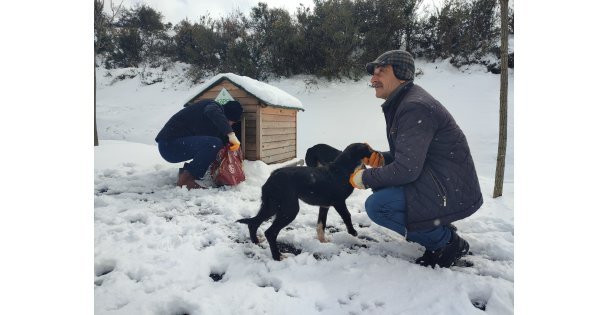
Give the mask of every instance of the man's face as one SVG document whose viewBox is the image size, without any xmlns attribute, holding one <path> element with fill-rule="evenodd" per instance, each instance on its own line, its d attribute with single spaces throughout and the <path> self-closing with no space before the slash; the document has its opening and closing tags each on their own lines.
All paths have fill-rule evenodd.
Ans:
<svg viewBox="0 0 608 315">
<path fill-rule="evenodd" d="M 394 74 L 392 65 L 377 65 L 374 69 L 374 73 L 372 76 L 370 81 L 372 86 L 375 90 L 375 96 L 378 98 L 384 99 L 386 100 L 391 94 L 401 83 L 406 82 L 396 78 Z"/>
</svg>

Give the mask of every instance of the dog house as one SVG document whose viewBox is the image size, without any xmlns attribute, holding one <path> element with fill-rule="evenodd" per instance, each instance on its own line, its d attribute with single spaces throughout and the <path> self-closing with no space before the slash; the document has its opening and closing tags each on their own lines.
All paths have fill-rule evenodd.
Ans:
<svg viewBox="0 0 608 315">
<path fill-rule="evenodd" d="M 222 104 L 232 100 L 240 102 L 243 107 L 243 115 L 239 126 L 235 125 L 235 133 L 240 129 L 240 140 L 245 159 L 250 160 L 260 160 L 268 164 L 283 162 L 296 158 L 297 154 L 297 111 L 304 111 L 302 104 L 298 99 L 278 88 L 263 82 L 258 81 L 251 78 L 230 73 L 224 73 L 217 75 L 210 79 L 193 93 L 184 106 L 188 105 L 203 99 L 213 99 Z"/>
</svg>

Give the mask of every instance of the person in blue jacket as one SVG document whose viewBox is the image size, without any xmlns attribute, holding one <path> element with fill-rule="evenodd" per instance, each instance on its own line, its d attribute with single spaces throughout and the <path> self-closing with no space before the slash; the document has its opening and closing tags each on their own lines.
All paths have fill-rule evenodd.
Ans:
<svg viewBox="0 0 608 315">
<path fill-rule="evenodd" d="M 235 123 L 240 121 L 243 110 L 241 104 L 236 101 L 230 101 L 223 105 L 211 100 L 201 100 L 185 107 L 172 116 L 160 131 L 155 139 L 161 156 L 168 162 L 175 163 L 193 160 L 189 163 L 185 163 L 183 168 L 178 171 L 177 187 L 185 186 L 189 189 L 207 188 L 198 184 L 195 180 L 202 178 L 220 150 L 225 144 L 230 143 L 230 150 L 239 150 L 240 142 L 232 128 Z"/>
<path fill-rule="evenodd" d="M 367 163 L 371 168 L 356 171 L 351 176 L 351 184 L 358 189 L 372 188 L 373 192 L 365 202 L 366 211 L 371 220 L 380 225 L 406 236 L 407 240 L 418 243 L 425 247 L 425 253 L 415 261 L 422 266 L 450 267 L 469 251 L 469 244 L 456 233 L 456 228 L 450 223 L 470 216 L 481 207 L 483 200 L 477 175 L 467 140 L 463 132 L 447 109 L 420 86 L 414 84 L 414 61 L 411 54 L 402 50 L 392 50 L 382 54 L 375 60 L 366 65 L 367 72 L 372 75 L 371 84 L 377 97 L 385 100 L 381 107 L 385 117 L 389 152 L 374 152 Z"/>
</svg>

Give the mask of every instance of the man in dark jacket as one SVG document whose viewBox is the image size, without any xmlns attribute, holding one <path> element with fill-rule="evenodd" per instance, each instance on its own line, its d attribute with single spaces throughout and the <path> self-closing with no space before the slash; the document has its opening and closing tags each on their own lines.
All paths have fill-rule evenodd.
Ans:
<svg viewBox="0 0 608 315">
<path fill-rule="evenodd" d="M 421 87 L 413 83 L 415 70 L 413 57 L 407 51 L 393 50 L 380 55 L 376 60 L 366 65 L 366 70 L 372 75 L 371 82 L 377 97 L 385 100 L 382 107 L 386 122 L 386 131 L 390 152 L 375 152 L 367 163 L 373 168 L 357 171 L 350 176 L 353 187 L 361 189 L 371 188 L 374 192 L 366 201 L 365 205 L 368 216 L 376 223 L 406 236 L 408 240 L 421 244 L 426 250 L 423 256 L 417 259 L 416 263 L 427 266 L 449 267 L 468 252 L 469 244 L 456 233 L 456 228 L 450 223 L 469 216 L 479 209 L 483 201 L 478 179 L 465 135 L 447 109 Z"/>
<path fill-rule="evenodd" d="M 189 189 L 205 188 L 196 183 L 194 179 L 201 179 L 221 148 L 227 143 L 231 144 L 230 150 L 239 150 L 240 143 L 231 126 L 240 120 L 243 110 L 241 104 L 236 101 L 229 101 L 225 105 L 221 105 L 212 100 L 202 100 L 188 106 L 173 115 L 161 130 L 155 139 L 158 144 L 160 154 L 168 162 L 175 163 L 192 160 L 189 164 L 185 162 L 184 167 L 180 169 L 177 183 L 178 187 L 185 186 Z"/>
</svg>

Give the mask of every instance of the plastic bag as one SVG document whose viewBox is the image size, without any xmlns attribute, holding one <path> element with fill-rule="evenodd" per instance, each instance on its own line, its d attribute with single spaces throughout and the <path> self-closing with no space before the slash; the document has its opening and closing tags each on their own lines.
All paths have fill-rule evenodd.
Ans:
<svg viewBox="0 0 608 315">
<path fill-rule="evenodd" d="M 228 144 L 219 151 L 216 158 L 210 166 L 210 171 L 211 177 L 215 184 L 222 186 L 225 185 L 234 186 L 245 180 L 245 176 L 242 165 L 243 155 L 241 149 L 230 151 L 230 144 Z"/>
</svg>

